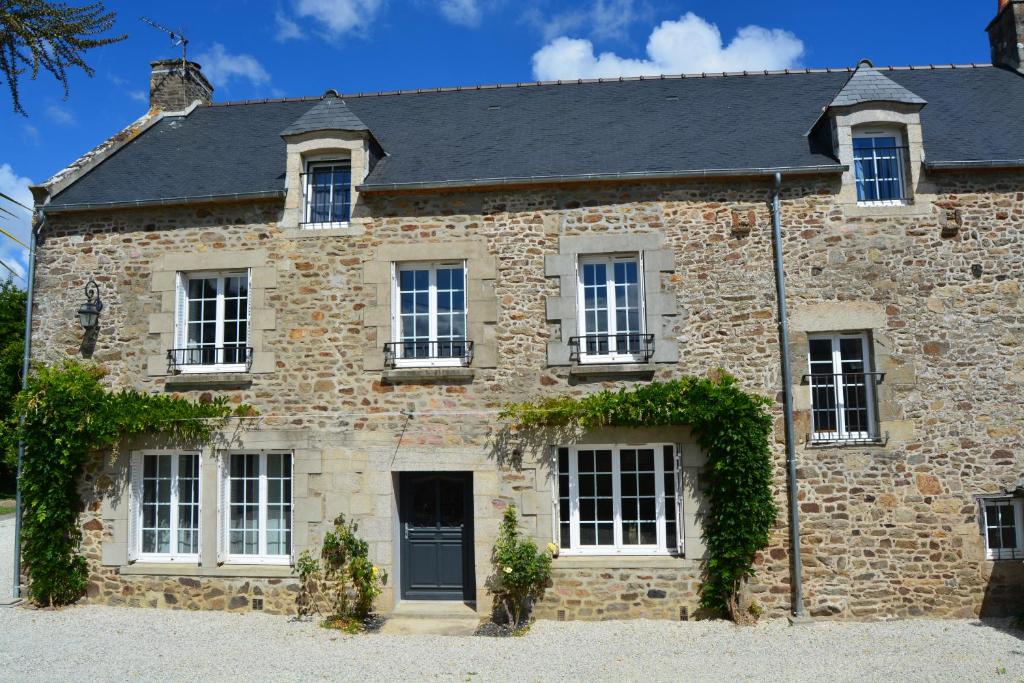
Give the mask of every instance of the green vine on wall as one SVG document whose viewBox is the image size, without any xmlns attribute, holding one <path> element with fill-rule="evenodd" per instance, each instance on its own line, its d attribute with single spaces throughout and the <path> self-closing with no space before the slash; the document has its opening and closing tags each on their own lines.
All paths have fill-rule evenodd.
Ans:
<svg viewBox="0 0 1024 683">
<path fill-rule="evenodd" d="M 251 415 L 249 406 L 230 407 L 223 397 L 204 404 L 166 395 L 145 394 L 132 390 L 109 391 L 101 385 L 102 369 L 70 360 L 59 365 L 34 368 L 26 388 L 16 396 L 14 415 L 2 427 L 2 437 L 9 454 L 15 452 L 20 437 L 25 448 L 20 484 L 22 499 L 22 557 L 28 580 L 29 598 L 41 605 L 69 604 L 83 595 L 88 577 L 85 558 L 78 554 L 81 538 L 78 515 L 82 507 L 78 486 L 85 466 L 93 452 L 116 448 L 123 438 L 144 433 L 168 435 L 177 444 L 205 444 L 231 414 Z"/>
<path fill-rule="evenodd" d="M 587 431 L 605 427 L 651 427 L 688 426 L 707 455 L 704 493 L 709 509 L 703 520 L 703 535 L 706 547 L 701 594 L 701 607 L 716 611 L 724 611 L 738 619 L 738 597 L 742 583 L 753 576 L 755 555 L 768 545 L 770 531 L 778 513 L 772 494 L 772 464 L 770 446 L 772 420 L 767 411 L 770 399 L 743 391 L 735 378 L 721 371 L 711 378 L 690 377 L 666 382 L 655 382 L 629 390 L 603 391 L 580 398 L 561 396 L 508 405 L 501 414 L 518 429 L 566 427 Z"/>
</svg>

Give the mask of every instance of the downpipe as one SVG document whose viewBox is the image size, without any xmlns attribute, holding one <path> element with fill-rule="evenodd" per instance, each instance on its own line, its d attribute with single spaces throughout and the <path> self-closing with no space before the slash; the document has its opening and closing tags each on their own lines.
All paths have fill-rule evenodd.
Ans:
<svg viewBox="0 0 1024 683">
<path fill-rule="evenodd" d="M 793 410 L 792 378 L 789 353 L 790 348 L 781 227 L 780 197 L 782 181 L 781 173 L 775 172 L 772 199 L 772 220 L 776 284 L 778 308 L 781 366 L 783 389 L 783 398 L 788 488 L 788 500 L 790 515 L 790 522 L 792 574 L 792 611 L 794 619 L 806 619 L 803 603 L 802 583 L 801 542 L 799 519 L 796 455 L 795 450 L 795 432 Z"/>
<path fill-rule="evenodd" d="M 27 388 L 31 350 L 31 335 L 33 310 L 35 262 L 37 239 L 37 235 L 45 219 L 40 212 L 38 221 L 31 231 L 29 248 L 24 345 L 22 364 L 22 389 Z M 21 586 L 21 538 L 22 516 L 22 493 L 21 480 L 25 449 L 23 441 L 19 438 L 17 453 L 14 543 L 12 599 L 16 600 L 22 597 Z M 24 426 L 24 416 L 19 416 L 19 425 Z"/>
</svg>

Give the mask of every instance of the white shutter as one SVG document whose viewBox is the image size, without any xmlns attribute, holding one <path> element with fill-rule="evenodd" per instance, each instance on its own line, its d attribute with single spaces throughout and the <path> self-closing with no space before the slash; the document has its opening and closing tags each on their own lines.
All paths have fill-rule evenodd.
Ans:
<svg viewBox="0 0 1024 683">
<path fill-rule="evenodd" d="M 203 495 L 204 457 L 203 452 L 199 451 L 196 455 L 198 462 L 197 473 L 198 475 L 196 496 L 199 502 L 198 507 L 197 534 L 197 547 L 199 558 L 198 563 L 201 567 L 203 554 L 202 549 L 204 529 L 203 520 Z"/>
<path fill-rule="evenodd" d="M 247 276 L 246 303 L 246 312 L 245 347 L 253 347 L 253 356 L 255 353 L 255 344 L 253 343 L 252 328 L 252 301 L 253 297 L 252 284 L 252 268 L 248 268 L 246 272 Z M 246 372 L 251 370 L 252 357 L 247 356 L 249 350 L 243 349 L 243 360 L 246 364 Z"/>
<path fill-rule="evenodd" d="M 290 528 L 288 536 L 290 541 L 290 546 L 289 550 L 290 558 L 290 563 L 293 568 L 296 564 L 296 550 L 295 507 L 295 459 L 294 453 L 289 456 L 290 462 L 289 468 L 290 480 L 290 495 L 289 504 L 290 518 L 289 520 Z"/>
<path fill-rule="evenodd" d="M 228 465 L 227 461 L 231 456 L 227 453 L 216 454 L 217 462 L 218 494 L 217 499 L 217 564 L 224 564 L 228 547 L 229 495 Z"/>
<path fill-rule="evenodd" d="M 141 532 L 140 528 L 142 492 L 143 488 L 143 454 L 135 452 L 131 454 L 130 463 L 128 501 L 128 537 L 127 552 L 128 562 L 136 562 L 140 551 Z"/>
<path fill-rule="evenodd" d="M 683 515 L 684 511 L 683 498 L 684 500 L 683 481 L 683 449 L 682 444 L 675 444 L 674 448 L 675 478 L 676 531 L 676 542 L 677 552 L 681 555 L 685 555 L 684 536 L 684 520 Z"/>
<path fill-rule="evenodd" d="M 176 280 L 174 348 L 183 348 L 186 346 L 187 334 L 187 276 L 179 271 L 176 275 Z"/>
</svg>

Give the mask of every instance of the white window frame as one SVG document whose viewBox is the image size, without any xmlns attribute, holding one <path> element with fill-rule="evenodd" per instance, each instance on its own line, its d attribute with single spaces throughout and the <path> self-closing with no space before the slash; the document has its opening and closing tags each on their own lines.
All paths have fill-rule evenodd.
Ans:
<svg viewBox="0 0 1024 683">
<path fill-rule="evenodd" d="M 295 507 L 295 457 L 293 451 L 269 449 L 249 449 L 223 452 L 224 466 L 219 469 L 221 498 L 220 505 L 222 544 L 219 560 L 227 564 L 268 565 L 288 565 L 294 563 L 295 533 L 294 515 Z M 259 530 L 258 536 L 259 554 L 237 554 L 231 552 L 230 538 L 231 526 L 231 458 L 235 455 L 252 455 L 259 454 L 259 510 L 258 514 Z M 291 484 L 289 548 L 287 554 L 277 555 L 266 554 L 267 542 L 267 514 L 268 510 L 267 489 L 267 456 L 273 454 L 290 456 L 290 478 Z"/>
<path fill-rule="evenodd" d="M 986 559 L 990 560 L 1013 559 L 1024 559 L 1024 501 L 1017 497 L 1005 496 L 991 496 L 980 498 L 982 534 L 986 552 Z M 987 507 L 991 505 L 1009 505 L 1013 508 L 1016 545 L 1013 549 L 989 547 L 988 531 L 989 527 Z"/>
<path fill-rule="evenodd" d="M 428 298 L 429 334 L 428 341 L 438 343 L 437 269 L 459 267 L 463 269 L 464 311 L 466 319 L 466 341 L 469 342 L 469 294 L 468 265 L 466 260 L 453 260 L 451 261 L 409 261 L 392 263 L 392 339 L 397 345 L 403 341 L 402 336 L 400 274 L 403 270 L 429 270 Z M 400 358 L 397 353 L 398 346 L 395 353 L 394 364 L 396 368 L 425 367 L 461 367 L 467 364 L 467 358 Z"/>
<path fill-rule="evenodd" d="M 354 204 L 352 200 L 353 181 L 351 159 L 332 156 L 315 156 L 305 158 L 305 173 L 301 188 L 302 202 L 302 221 L 300 225 L 302 229 L 319 230 L 349 227 Z M 349 211 L 350 221 L 333 221 L 313 222 L 309 220 L 311 215 L 311 202 L 309 176 L 317 167 L 344 166 L 349 167 L 350 179 L 348 188 L 349 200 Z"/>
<path fill-rule="evenodd" d="M 840 341 L 844 339 L 855 339 L 861 341 L 864 370 L 864 380 L 868 419 L 868 432 L 846 432 L 842 427 L 845 415 L 844 392 L 841 380 L 837 379 L 835 388 L 836 400 L 837 431 L 815 431 L 814 422 L 814 390 L 813 379 L 809 380 L 812 440 L 816 442 L 829 442 L 862 441 L 874 438 L 879 432 L 878 426 L 877 403 L 873 375 L 874 365 L 867 333 L 862 331 L 853 333 L 825 333 L 808 335 L 807 367 L 810 374 L 814 374 L 811 359 L 810 342 L 816 340 L 829 340 L 832 345 L 832 375 L 841 374 L 843 370 Z"/>
<path fill-rule="evenodd" d="M 188 283 L 190 279 L 217 279 L 215 339 L 215 348 L 224 349 L 225 308 L 224 283 L 228 277 L 241 277 L 246 279 L 247 291 L 245 310 L 246 337 L 245 348 L 252 348 L 252 284 L 251 269 L 225 271 L 182 271 L 177 274 L 177 284 L 176 309 L 175 349 L 188 349 L 189 308 Z M 192 365 L 188 364 L 176 366 L 178 372 L 187 373 L 246 372 L 249 364 L 244 363 L 221 363 L 204 365 L 196 364 Z"/>
<path fill-rule="evenodd" d="M 603 444 L 599 445 L 583 444 L 555 447 L 555 487 L 552 493 L 557 504 L 559 497 L 557 474 L 557 448 L 569 448 L 570 548 L 559 548 L 560 556 L 671 556 L 682 555 L 684 550 L 681 479 L 681 460 L 679 446 L 671 443 L 651 444 Z M 621 478 L 621 452 L 625 450 L 653 449 L 655 454 L 655 508 L 658 542 L 653 545 L 623 545 Z M 614 546 L 580 546 L 578 451 L 594 451 L 598 450 L 612 450 L 612 485 Z M 673 451 L 676 522 L 676 549 L 668 549 L 663 456 L 665 447 L 671 447 Z M 558 515 L 556 510 L 554 528 L 554 543 L 559 544 Z"/>
<path fill-rule="evenodd" d="M 906 165 L 909 159 L 900 159 L 897 154 L 897 166 L 899 174 L 900 186 L 904 196 L 898 199 L 878 200 L 862 200 L 859 196 L 856 174 L 856 150 L 853 150 L 852 172 L 854 181 L 854 191 L 857 196 L 857 204 L 863 206 L 904 206 L 910 202 L 911 194 L 909 169 Z M 855 128 L 852 135 L 853 140 L 862 139 L 870 139 L 882 137 L 894 137 L 896 148 L 902 148 L 906 145 L 902 129 L 896 127 L 870 126 Z"/>
<path fill-rule="evenodd" d="M 133 452 L 131 459 L 131 472 L 130 509 L 132 531 L 129 542 L 132 550 L 130 559 L 138 562 L 159 563 L 197 564 L 200 560 L 203 531 L 203 512 L 202 507 L 204 458 L 201 451 L 159 450 Z M 148 456 L 171 456 L 172 470 L 171 469 L 170 534 L 172 547 L 177 549 L 178 515 L 179 495 L 179 455 L 193 455 L 198 457 L 198 486 L 197 553 L 146 553 L 142 552 L 144 458 Z"/>
<path fill-rule="evenodd" d="M 635 261 L 637 265 L 637 273 L 639 329 L 635 334 L 642 335 L 646 334 L 646 314 L 644 280 L 644 266 L 642 252 L 580 255 L 577 260 L 577 309 L 578 333 L 580 337 L 579 363 L 633 363 L 643 360 L 641 355 L 612 351 L 607 354 L 587 354 L 585 339 L 587 335 L 586 304 L 584 292 L 584 265 L 606 263 L 606 300 L 608 304 L 608 330 L 606 334 L 611 338 L 618 333 L 615 298 L 614 263 L 624 261 Z"/>
</svg>

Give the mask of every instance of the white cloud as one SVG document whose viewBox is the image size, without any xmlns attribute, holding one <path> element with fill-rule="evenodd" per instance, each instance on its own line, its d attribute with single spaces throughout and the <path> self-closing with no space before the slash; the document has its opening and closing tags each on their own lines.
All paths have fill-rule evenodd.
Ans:
<svg viewBox="0 0 1024 683">
<path fill-rule="evenodd" d="M 319 23 L 329 37 L 336 37 L 348 32 L 362 30 L 367 28 L 383 4 L 383 0 L 294 0 L 294 10 L 296 15 L 303 18 L 309 18 Z"/>
<path fill-rule="evenodd" d="M 75 118 L 71 111 L 61 106 L 50 104 L 45 111 L 46 115 L 55 123 L 59 125 L 73 125 L 75 122 Z"/>
<path fill-rule="evenodd" d="M 590 78 L 791 68 L 796 66 L 804 51 L 803 42 L 790 32 L 778 29 L 768 29 L 752 25 L 740 29 L 728 45 L 724 44 L 717 26 L 692 13 L 688 13 L 676 21 L 664 21 L 651 32 L 646 47 L 647 59 L 623 58 L 609 51 L 595 56 L 592 41 L 561 36 L 552 40 L 533 55 L 533 75 L 539 80 L 568 80 L 580 78 Z"/>
<path fill-rule="evenodd" d="M 0 226 L 14 235 L 23 242 L 28 243 L 31 226 L 31 217 L 28 211 L 0 197 L 0 208 L 5 210 L 0 212 Z M 27 177 L 19 176 L 9 164 L 5 163 L 0 166 L 0 192 L 29 207 L 33 206 L 32 196 L 28 188 L 33 182 Z M 9 267 L 17 272 L 20 277 L 24 277 L 27 271 L 27 250 L 6 236 L 0 235 L 0 259 Z M 5 279 L 8 274 L 7 269 L 0 266 L 0 280 Z M 24 286 L 22 279 L 18 284 Z"/>
<path fill-rule="evenodd" d="M 590 11 L 590 17 L 592 24 L 592 35 L 598 39 L 619 37 L 623 36 L 627 28 L 636 18 L 633 0 L 596 0 Z"/>
<path fill-rule="evenodd" d="M 621 39 L 626 37 L 628 27 L 640 18 L 640 14 L 637 10 L 635 0 L 596 0 L 588 7 L 569 11 L 545 17 L 538 8 L 529 8 L 524 15 L 525 21 L 538 29 L 547 43 L 558 37 L 581 31 L 596 39 Z"/>
<path fill-rule="evenodd" d="M 261 85 L 270 82 L 270 76 L 261 64 L 253 56 L 246 54 L 230 54 L 221 43 L 214 43 L 210 49 L 196 56 L 196 60 L 202 65 L 203 73 L 215 87 L 224 86 L 234 79 L 242 79 L 247 80 L 253 85 Z"/>
<path fill-rule="evenodd" d="M 130 98 L 136 101 L 144 103 L 148 101 L 148 95 L 145 91 L 139 90 L 130 90 L 125 92 Z"/>
<path fill-rule="evenodd" d="M 479 25 L 481 20 L 481 8 L 476 0 L 438 0 L 438 7 L 444 17 L 452 23 L 463 26 L 471 27 L 475 27 Z"/>
<path fill-rule="evenodd" d="M 276 30 L 275 39 L 279 42 L 284 42 L 294 39 L 300 39 L 305 36 L 298 24 L 283 12 L 279 10 L 275 14 L 275 22 Z"/>
<path fill-rule="evenodd" d="M 40 134 L 38 128 L 31 124 L 25 123 L 22 128 L 26 138 L 36 145 L 38 145 L 40 138 Z"/>
</svg>

